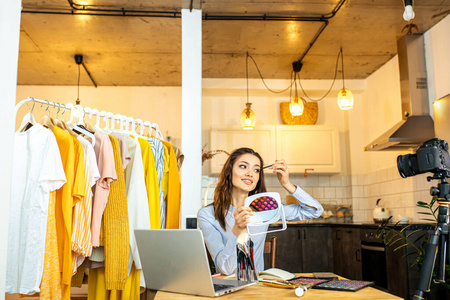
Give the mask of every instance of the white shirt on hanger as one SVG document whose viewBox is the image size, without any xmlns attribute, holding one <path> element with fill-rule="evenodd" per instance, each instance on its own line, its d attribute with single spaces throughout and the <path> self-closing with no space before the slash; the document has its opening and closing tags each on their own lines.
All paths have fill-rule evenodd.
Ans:
<svg viewBox="0 0 450 300">
<path fill-rule="evenodd" d="M 132 262 L 134 261 L 136 269 L 143 269 L 142 267 L 136 243 L 134 231 L 136 229 L 150 229 L 150 219 L 147 192 L 145 182 L 144 170 L 140 145 L 138 141 L 126 135 L 127 146 L 131 159 L 125 171 L 125 179 L 127 194 L 128 213 L 130 233 L 130 251 L 128 273 L 131 271 Z M 141 270 L 140 285 L 145 287 L 145 282 L 142 270 Z"/>
<path fill-rule="evenodd" d="M 14 150 L 10 207 L 8 237 L 7 264 L 6 284 L 5 289 L 6 293 L 18 293 L 30 295 L 39 292 L 43 269 L 49 198 L 49 192 L 58 189 L 67 181 L 65 175 L 57 142 L 53 133 L 39 124 L 35 124 L 25 132 L 15 132 Z"/>
</svg>

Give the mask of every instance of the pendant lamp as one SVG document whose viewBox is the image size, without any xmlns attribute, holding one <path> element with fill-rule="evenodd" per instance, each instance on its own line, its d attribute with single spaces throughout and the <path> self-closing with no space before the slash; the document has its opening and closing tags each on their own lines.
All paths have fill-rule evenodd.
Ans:
<svg viewBox="0 0 450 300">
<path fill-rule="evenodd" d="M 250 130 L 254 129 L 256 121 L 256 117 L 254 112 L 251 109 L 251 105 L 252 103 L 247 102 L 246 104 L 246 108 L 242 111 L 240 120 L 242 129 L 246 130 Z"/>
<path fill-rule="evenodd" d="M 289 107 L 290 112 L 293 117 L 296 116 L 300 116 L 303 114 L 305 101 L 304 99 L 298 96 L 297 85 L 296 79 L 297 75 L 298 72 L 297 72 L 294 67 L 294 83 L 295 93 L 294 97 L 291 97 Z"/>
<path fill-rule="evenodd" d="M 343 52 L 342 47 L 340 51 L 341 53 L 342 73 L 343 87 L 340 91 L 337 99 L 338 105 L 341 110 L 349 110 L 353 108 L 353 104 L 354 100 L 352 92 L 349 89 L 345 88 L 344 73 Z"/>
<path fill-rule="evenodd" d="M 249 97 L 248 76 L 248 59 L 249 55 L 247 52 L 246 63 L 246 69 L 247 89 L 247 99 L 246 108 L 242 111 L 240 119 L 242 129 L 246 130 L 250 130 L 254 129 L 256 121 L 256 117 L 255 113 L 251 110 L 251 105 L 253 104 L 249 102 Z"/>
</svg>

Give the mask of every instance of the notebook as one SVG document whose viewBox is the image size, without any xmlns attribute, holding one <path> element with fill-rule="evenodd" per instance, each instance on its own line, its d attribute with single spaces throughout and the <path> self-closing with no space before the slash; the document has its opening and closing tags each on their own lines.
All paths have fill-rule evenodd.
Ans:
<svg viewBox="0 0 450 300">
<path fill-rule="evenodd" d="M 240 282 L 236 280 L 231 280 L 215 278 L 211 277 L 206 251 L 204 244 L 203 237 L 200 230 L 192 229 L 148 229 L 144 230 L 135 230 L 135 235 L 145 280 L 148 289 L 158 290 L 179 293 L 212 297 L 224 295 L 257 283 L 257 281 L 253 282 Z"/>
</svg>

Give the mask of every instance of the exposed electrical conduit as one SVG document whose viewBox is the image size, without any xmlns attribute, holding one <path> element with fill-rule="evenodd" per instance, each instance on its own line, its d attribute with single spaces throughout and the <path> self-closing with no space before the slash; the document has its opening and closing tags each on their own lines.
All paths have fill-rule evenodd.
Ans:
<svg viewBox="0 0 450 300">
<path fill-rule="evenodd" d="M 67 0 L 72 9 L 42 8 L 23 8 L 22 13 L 56 14 L 63 14 L 76 15 L 81 14 L 85 15 L 108 16 L 146 17 L 177 18 L 181 18 L 181 11 L 177 10 L 171 11 L 135 10 L 123 8 L 119 9 L 115 9 L 99 8 L 99 5 L 84 5 L 78 4 L 71 0 Z M 228 21 L 293 21 L 316 22 L 321 22 L 323 23 L 309 44 L 307 48 L 298 61 L 302 61 L 317 40 L 328 24 L 328 20 L 334 17 L 343 5 L 346 0 L 340 0 L 330 13 L 319 16 L 271 16 L 266 14 L 260 15 L 222 15 L 218 14 L 212 15 L 204 14 L 202 19 L 211 21 L 215 20 Z M 83 13 L 77 13 L 77 11 L 81 11 Z"/>
</svg>

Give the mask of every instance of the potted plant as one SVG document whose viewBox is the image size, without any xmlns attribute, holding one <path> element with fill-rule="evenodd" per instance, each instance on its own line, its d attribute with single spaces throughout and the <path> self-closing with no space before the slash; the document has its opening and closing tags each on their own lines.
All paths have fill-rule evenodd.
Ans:
<svg viewBox="0 0 450 300">
<path fill-rule="evenodd" d="M 394 252 L 402 249 L 406 250 L 404 257 L 406 258 L 410 256 L 414 258 L 412 263 L 409 267 L 420 273 L 420 271 L 425 254 L 424 247 L 428 240 L 428 231 L 434 229 L 438 223 L 437 214 L 439 207 L 436 202 L 437 197 L 433 197 L 430 203 L 419 201 L 415 205 L 423 210 L 418 213 L 424 216 L 423 220 L 430 222 L 419 226 L 411 224 L 400 228 L 399 221 L 392 225 L 390 223 L 392 216 L 387 219 L 377 228 L 377 237 L 383 237 L 386 246 L 391 247 L 395 247 Z M 431 291 L 429 299 L 450 299 L 450 263 L 448 260 L 445 267 L 445 283 L 439 284 L 435 284 L 433 280 L 430 288 Z M 432 277 L 436 279 L 435 266 Z"/>
</svg>

